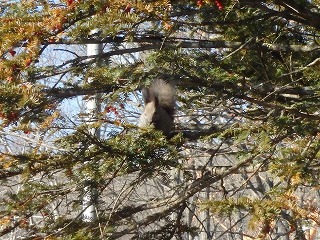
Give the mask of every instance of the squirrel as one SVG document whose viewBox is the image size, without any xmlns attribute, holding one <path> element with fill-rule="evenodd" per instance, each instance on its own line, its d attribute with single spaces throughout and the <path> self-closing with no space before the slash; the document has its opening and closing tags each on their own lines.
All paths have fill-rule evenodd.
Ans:
<svg viewBox="0 0 320 240">
<path fill-rule="evenodd" d="M 140 117 L 138 127 L 146 127 L 153 126 L 157 130 L 162 131 L 165 136 L 169 137 L 171 131 L 173 127 L 175 108 L 175 90 L 173 86 L 169 83 L 161 79 L 155 79 L 148 88 L 142 88 L 142 94 L 145 107 L 143 112 Z"/>
</svg>

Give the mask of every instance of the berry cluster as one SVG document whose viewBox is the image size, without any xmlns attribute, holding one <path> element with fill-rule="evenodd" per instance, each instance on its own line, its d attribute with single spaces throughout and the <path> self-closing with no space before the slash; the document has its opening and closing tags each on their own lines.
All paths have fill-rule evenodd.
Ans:
<svg viewBox="0 0 320 240">
<path fill-rule="evenodd" d="M 10 49 L 8 50 L 10 51 L 8 51 L 12 57 L 14 57 L 16 53 L 16 51 L 12 48 Z"/>
<path fill-rule="evenodd" d="M 0 119 L 1 119 L 5 120 L 8 125 L 9 123 L 17 121 L 18 117 L 17 113 L 13 112 L 3 113 L 0 112 Z"/>
<path fill-rule="evenodd" d="M 109 112 L 115 113 L 113 114 L 117 117 L 119 117 L 119 113 L 116 107 L 112 106 L 107 106 L 105 109 L 106 113 L 111 113 Z"/>
<path fill-rule="evenodd" d="M 214 2 L 218 8 L 219 10 L 223 10 L 224 6 L 223 8 L 223 5 L 220 0 L 215 0 Z M 203 0 L 198 0 L 197 2 L 197 6 L 200 7 L 202 7 L 205 3 L 205 1 Z"/>
<path fill-rule="evenodd" d="M 119 114 L 119 110 L 124 109 L 124 105 L 122 102 L 120 105 L 119 103 L 119 108 L 113 107 L 115 106 L 110 106 L 110 105 L 105 107 L 105 113 L 110 114 L 112 115 L 110 116 L 109 114 L 110 119 L 112 119 L 111 121 L 116 125 L 120 125 L 121 123 L 121 121 L 122 117 L 120 112 Z"/>
<path fill-rule="evenodd" d="M 67 5 L 68 7 L 72 5 L 74 2 L 74 0 L 67 0 Z"/>
<path fill-rule="evenodd" d="M 198 0 L 197 2 L 197 6 L 200 7 L 202 7 L 204 5 L 204 1 L 202 0 Z"/>
<path fill-rule="evenodd" d="M 223 6 L 220 0 L 215 0 L 215 3 L 219 10 L 223 10 Z"/>
</svg>

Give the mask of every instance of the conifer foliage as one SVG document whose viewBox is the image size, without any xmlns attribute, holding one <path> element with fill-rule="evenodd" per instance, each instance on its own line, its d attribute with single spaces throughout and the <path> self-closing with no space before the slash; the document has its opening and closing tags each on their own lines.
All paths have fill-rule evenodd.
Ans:
<svg viewBox="0 0 320 240">
<path fill-rule="evenodd" d="M 84 0 L 9 0 L 0 3 L 0 180 L 0 239 L 7 239 L 265 239 L 276 239 L 282 237 L 301 239 L 315 239 L 319 225 L 320 107 L 320 2 L 316 0 L 278 0 L 274 1 L 244 0 L 136 0 L 132 1 Z M 175 129 L 169 139 L 153 129 L 137 129 L 137 120 L 142 110 L 140 89 L 159 77 L 176 86 L 177 110 L 175 116 Z M 86 185 L 96 189 L 96 202 L 97 220 L 89 223 L 82 221 L 82 199 Z M 99 111 L 92 118 L 83 105 L 92 97 L 98 98 Z M 86 44 L 103 44 L 103 53 L 88 57 L 84 51 Z M 99 129 L 100 134 L 92 134 L 92 129 Z"/>
</svg>

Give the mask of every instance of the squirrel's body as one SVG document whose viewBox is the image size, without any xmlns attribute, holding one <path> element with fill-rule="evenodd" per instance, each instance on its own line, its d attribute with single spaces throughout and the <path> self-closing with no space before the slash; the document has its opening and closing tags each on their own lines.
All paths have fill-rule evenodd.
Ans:
<svg viewBox="0 0 320 240">
<path fill-rule="evenodd" d="M 160 130 L 165 134 L 163 135 L 169 136 L 173 126 L 175 107 L 175 91 L 172 85 L 160 79 L 156 79 L 149 87 L 142 90 L 142 93 L 145 106 L 144 111 L 140 117 L 139 122 L 139 127 L 143 127 L 154 126 L 155 129 Z"/>
</svg>

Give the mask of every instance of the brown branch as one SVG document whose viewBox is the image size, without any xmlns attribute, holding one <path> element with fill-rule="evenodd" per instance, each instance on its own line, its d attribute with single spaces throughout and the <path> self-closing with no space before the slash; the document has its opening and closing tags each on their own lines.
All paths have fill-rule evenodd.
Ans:
<svg viewBox="0 0 320 240">
<path fill-rule="evenodd" d="M 219 48 L 223 48 L 236 49 L 240 47 L 245 44 L 244 49 L 255 49 L 258 43 L 246 44 L 246 43 L 234 41 L 214 40 L 205 40 L 185 38 L 171 37 L 165 38 L 160 35 L 152 35 L 144 34 L 146 35 L 137 36 L 132 39 L 131 43 L 137 43 L 142 44 L 139 48 L 123 49 L 108 52 L 99 56 L 103 58 L 121 54 L 138 52 L 148 50 L 154 50 L 159 49 L 164 46 L 165 47 L 171 47 L 188 48 L 192 49 L 197 48 L 212 48 L 214 49 Z M 320 51 L 320 46 L 298 45 L 288 45 L 273 43 L 261 43 L 261 46 L 267 48 L 268 50 L 290 52 L 303 52 Z M 64 44 L 68 45 L 75 44 L 95 44 L 100 43 L 104 44 L 109 43 L 121 43 L 128 42 L 125 37 L 108 37 L 103 39 L 84 39 L 77 41 L 73 41 L 61 39 L 61 40 L 51 44 Z M 94 56 L 84 57 L 76 58 L 81 61 Z"/>
<path fill-rule="evenodd" d="M 258 155 L 254 155 L 247 159 L 242 161 L 227 169 L 223 169 L 219 174 L 217 173 L 213 174 L 208 172 L 201 177 L 197 179 L 187 186 L 185 191 L 181 191 L 181 193 L 177 195 L 173 196 L 169 196 L 162 199 L 155 199 L 151 202 L 147 203 L 134 207 L 127 207 L 119 211 L 114 213 L 116 220 L 125 218 L 131 217 L 135 214 L 142 211 L 152 209 L 163 209 L 154 213 L 139 221 L 136 221 L 134 225 L 128 226 L 127 229 L 123 230 L 120 232 L 116 232 L 111 235 L 111 239 L 115 239 L 130 233 L 136 229 L 138 225 L 139 227 L 146 226 L 162 218 L 173 211 L 181 206 L 190 198 L 205 188 L 217 182 L 226 177 L 239 171 L 241 168 L 246 166 L 251 163 Z"/>
<path fill-rule="evenodd" d="M 48 89 L 44 90 L 44 94 L 45 93 L 49 96 L 54 98 L 56 100 L 60 100 L 73 97 L 87 95 L 92 95 L 102 93 L 106 93 L 111 92 L 119 88 L 119 86 L 114 85 L 112 86 L 106 86 L 98 88 L 82 88 L 78 87 L 70 88 L 58 88 Z"/>
<path fill-rule="evenodd" d="M 300 22 L 309 26 L 311 26 L 319 30 L 320 28 L 320 16 L 317 12 L 312 12 L 309 8 L 305 6 L 305 2 L 303 5 L 298 3 L 294 1 L 283 0 L 279 0 L 275 2 L 279 4 L 284 7 L 285 7 L 286 11 L 284 11 L 290 13 L 289 17 L 290 16 L 298 16 L 301 20 Z"/>
<path fill-rule="evenodd" d="M 306 112 L 302 112 L 297 109 L 291 108 L 288 107 L 280 104 L 272 103 L 261 100 L 256 99 L 248 96 L 242 96 L 242 100 L 243 99 L 247 101 L 258 105 L 261 106 L 273 109 L 276 109 L 283 110 L 296 116 L 299 117 L 306 119 L 315 120 L 320 120 L 320 115 L 316 114 L 310 114 Z"/>
</svg>

